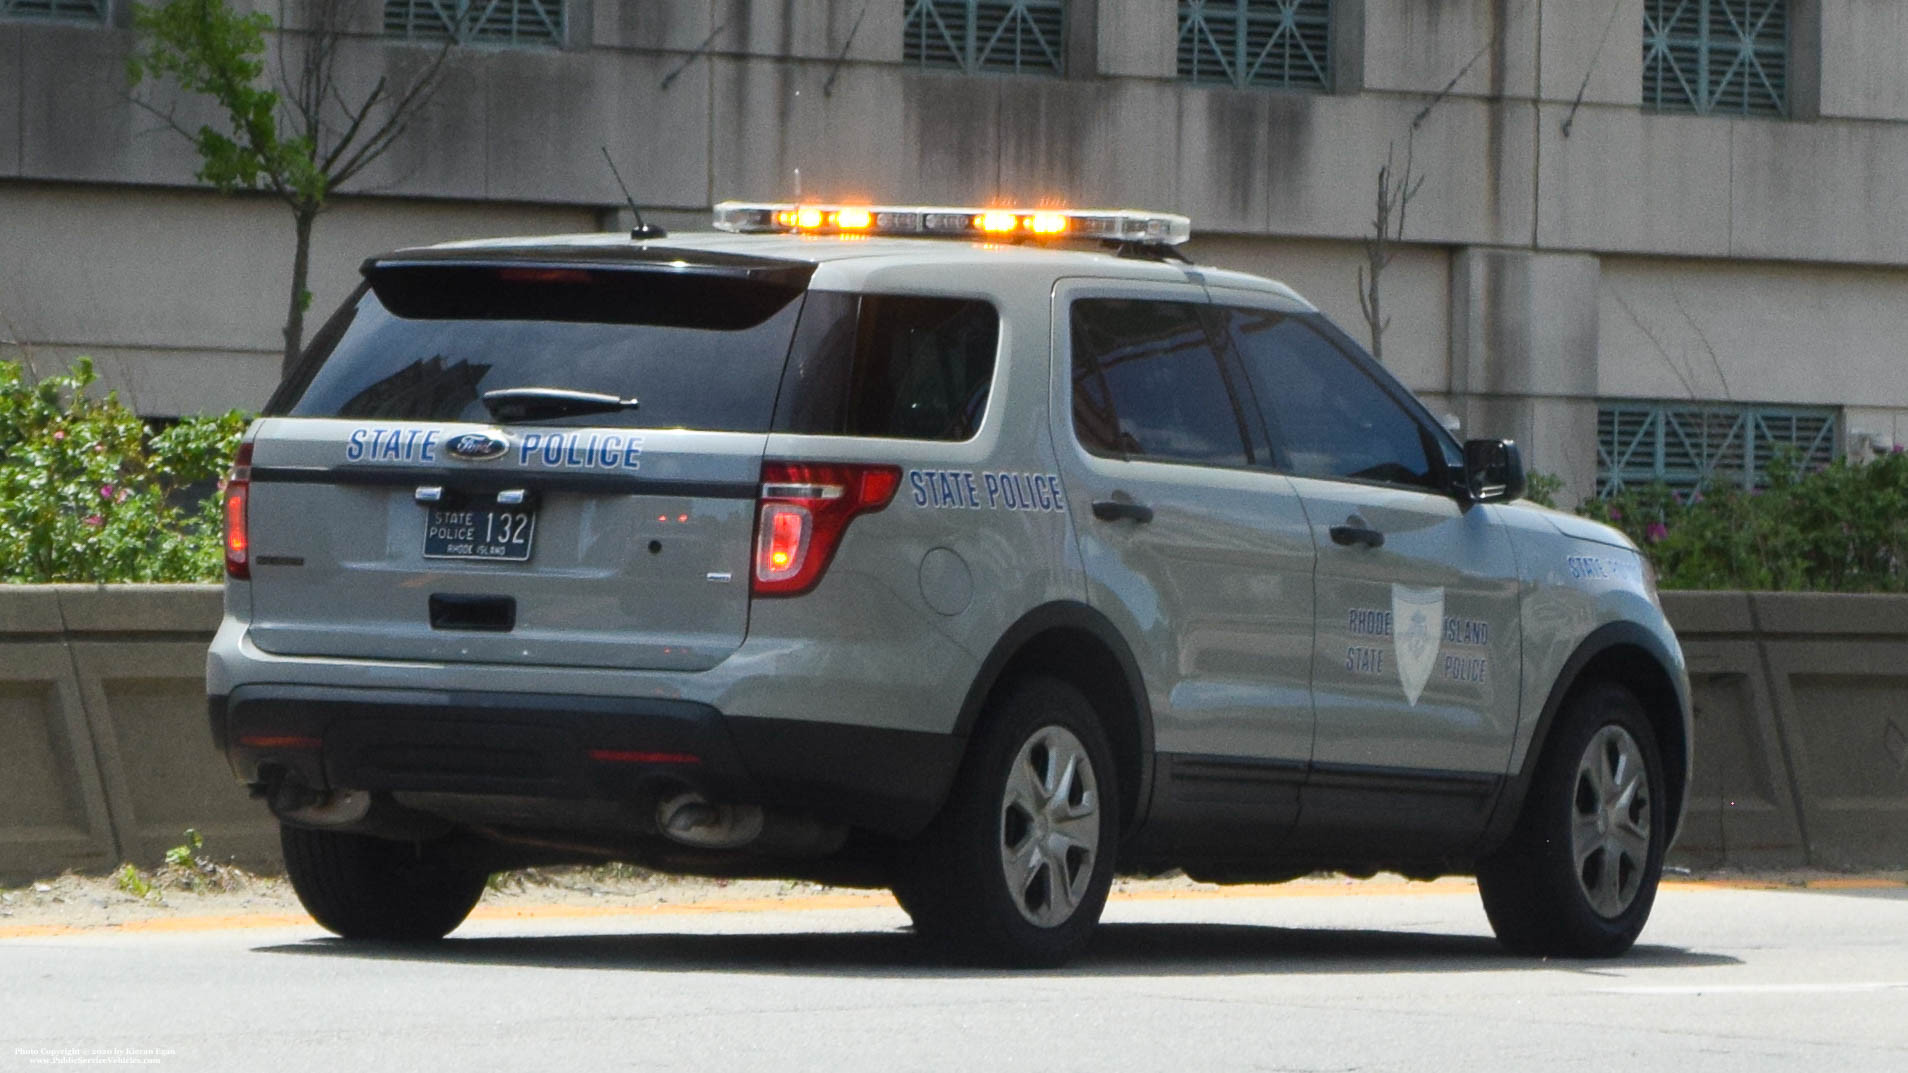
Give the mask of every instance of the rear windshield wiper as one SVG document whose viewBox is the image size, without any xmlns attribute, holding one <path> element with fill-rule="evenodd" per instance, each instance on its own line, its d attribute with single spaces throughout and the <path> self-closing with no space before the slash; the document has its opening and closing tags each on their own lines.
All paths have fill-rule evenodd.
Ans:
<svg viewBox="0 0 1908 1073">
<path fill-rule="evenodd" d="M 622 398 L 617 395 L 548 387 L 522 387 L 487 391 L 482 396 L 482 401 L 494 419 L 502 421 L 531 420 L 591 414 L 609 413 L 637 409 L 640 402 L 635 398 Z"/>
</svg>

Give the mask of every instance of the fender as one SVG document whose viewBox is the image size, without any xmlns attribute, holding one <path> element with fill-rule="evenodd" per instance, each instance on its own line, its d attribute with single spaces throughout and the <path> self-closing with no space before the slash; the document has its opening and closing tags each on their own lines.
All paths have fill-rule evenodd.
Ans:
<svg viewBox="0 0 1908 1073">
<path fill-rule="evenodd" d="M 1561 707 L 1588 667 L 1600 655 L 1622 645 L 1639 648 L 1648 654 L 1664 677 L 1672 683 L 1684 742 L 1684 761 L 1679 798 L 1668 811 L 1673 839 L 1688 798 L 1689 786 L 1688 754 L 1690 749 L 1689 696 L 1672 669 L 1679 663 L 1657 635 L 1632 621 L 1615 621 L 1599 627 L 1584 638 L 1558 674 L 1538 718 L 1530 744 L 1520 769 L 1509 773 L 1480 845 L 1480 855 L 1491 853 L 1511 835 Z M 1665 756 L 1666 767 L 1674 758 Z"/>
<path fill-rule="evenodd" d="M 1117 662 L 1121 680 L 1109 687 L 1123 690 L 1136 715 L 1137 748 L 1134 811 L 1127 830 L 1136 830 L 1149 812 L 1153 791 L 1155 745 L 1153 719 L 1142 673 L 1124 638 L 1110 620 L 1084 602 L 1058 601 L 1036 607 L 1009 627 L 987 655 L 966 694 L 957 719 L 955 733 L 964 739 L 972 734 L 989 695 L 1035 638 L 1057 629 L 1087 634 L 1100 644 Z"/>
</svg>

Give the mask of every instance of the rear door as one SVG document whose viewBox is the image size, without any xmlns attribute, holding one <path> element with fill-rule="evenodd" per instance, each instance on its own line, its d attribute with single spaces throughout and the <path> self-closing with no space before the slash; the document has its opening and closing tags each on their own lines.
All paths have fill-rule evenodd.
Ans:
<svg viewBox="0 0 1908 1073">
<path fill-rule="evenodd" d="M 272 653 L 382 659 L 689 670 L 711 667 L 741 644 L 747 625 L 753 509 L 775 396 L 802 305 L 805 271 L 761 266 L 700 272 L 635 265 L 416 262 L 373 266 L 368 285 L 324 330 L 257 430 L 252 466 L 252 642 Z M 485 394 L 510 389 L 530 392 L 510 403 Z M 565 391 L 589 393 L 595 401 L 565 400 Z"/>
<path fill-rule="evenodd" d="M 1173 853 L 1252 855 L 1271 849 L 1297 816 L 1297 793 L 1312 746 L 1313 543 L 1301 503 L 1288 478 L 1265 467 L 1266 438 L 1235 364 L 1214 336 L 1204 287 L 1077 282 L 1063 284 L 1055 302 L 1067 378 L 1055 381 L 1055 433 L 1088 580 L 1088 601 L 1125 630 L 1150 689 L 1162 790 L 1154 797 L 1152 833 Z"/>
</svg>

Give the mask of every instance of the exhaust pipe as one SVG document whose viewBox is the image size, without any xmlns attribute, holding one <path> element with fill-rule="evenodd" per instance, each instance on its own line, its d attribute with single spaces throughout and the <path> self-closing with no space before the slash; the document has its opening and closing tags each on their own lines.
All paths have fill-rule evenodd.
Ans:
<svg viewBox="0 0 1908 1073">
<path fill-rule="evenodd" d="M 275 795 L 272 803 L 274 812 L 279 818 L 298 825 L 323 828 L 343 826 L 357 823 L 367 817 L 372 804 L 372 793 L 360 790 L 344 790 L 321 794 L 306 790 L 301 794 L 295 790 Z M 283 798 L 285 807 L 279 807 Z"/>
<path fill-rule="evenodd" d="M 664 800 L 658 804 L 657 825 L 661 832 L 672 840 L 691 847 L 710 849 L 734 849 L 749 844 L 761 836 L 765 825 L 763 809 L 752 805 L 715 805 L 698 793 L 684 792 Z"/>
<path fill-rule="evenodd" d="M 777 856 L 825 856 L 839 850 L 847 841 L 848 828 L 807 818 L 770 813 L 755 805 L 711 802 L 701 794 L 687 791 L 660 801 L 656 816 L 657 827 L 664 836 L 681 845 L 699 849 L 720 850 L 744 849 Z"/>
</svg>

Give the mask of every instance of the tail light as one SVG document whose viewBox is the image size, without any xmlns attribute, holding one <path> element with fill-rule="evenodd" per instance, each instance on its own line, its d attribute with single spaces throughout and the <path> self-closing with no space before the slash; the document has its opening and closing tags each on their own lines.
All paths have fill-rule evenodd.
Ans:
<svg viewBox="0 0 1908 1073">
<path fill-rule="evenodd" d="M 764 462 L 762 471 L 752 588 L 754 595 L 771 596 L 797 595 L 811 590 L 821 579 L 850 521 L 857 515 L 879 511 L 890 503 L 900 483 L 900 469 L 894 466 L 835 463 Z"/>
<path fill-rule="evenodd" d="M 253 454 L 253 444 L 245 443 L 238 448 L 233 467 L 226 483 L 224 505 L 224 529 L 225 569 L 228 577 L 241 580 L 249 580 L 249 537 L 247 519 L 251 459 Z"/>
</svg>

